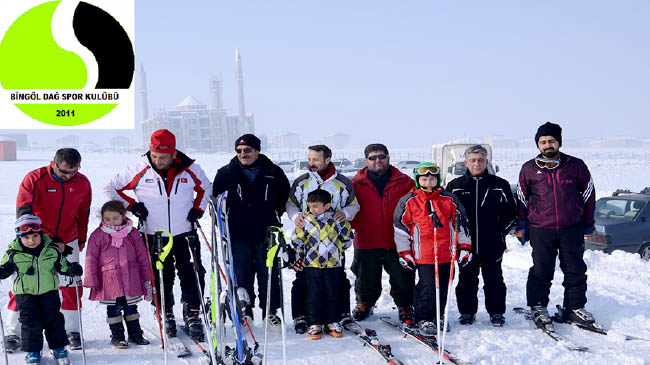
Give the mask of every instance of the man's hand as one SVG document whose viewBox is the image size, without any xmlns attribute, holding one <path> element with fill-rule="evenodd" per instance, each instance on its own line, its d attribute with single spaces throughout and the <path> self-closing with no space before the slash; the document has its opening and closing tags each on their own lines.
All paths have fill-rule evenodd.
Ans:
<svg viewBox="0 0 650 365">
<path fill-rule="evenodd" d="M 152 302 L 153 300 L 153 290 L 152 285 L 150 281 L 145 281 L 144 284 L 145 290 L 145 294 L 143 299 L 148 302 Z"/>
<path fill-rule="evenodd" d="M 142 220 L 146 220 L 147 217 L 149 213 L 148 210 L 145 205 L 141 202 L 134 203 L 130 210 L 136 217 Z"/>
<path fill-rule="evenodd" d="M 515 235 L 519 240 L 522 246 L 524 246 L 526 242 L 530 241 L 529 240 L 529 235 L 528 222 L 524 220 L 518 220 Z"/>
<path fill-rule="evenodd" d="M 72 247 L 68 245 L 62 244 L 64 247 L 62 251 L 60 250 L 63 256 L 67 256 L 73 253 L 73 249 Z M 57 245 L 59 244 L 58 242 Z"/>
<path fill-rule="evenodd" d="M 346 220 L 346 216 L 344 212 L 340 210 L 336 212 L 335 212 L 333 216 L 333 218 L 337 220 L 342 222 Z"/>
<path fill-rule="evenodd" d="M 189 222 L 194 223 L 198 221 L 203 215 L 203 211 L 202 211 L 199 209 L 195 208 L 191 208 L 189 212 L 188 211 L 187 219 Z"/>
<path fill-rule="evenodd" d="M 414 270 L 416 269 L 416 265 L 412 256 L 411 251 L 403 251 L 398 253 L 399 257 L 399 262 L 402 267 L 409 270 Z"/>
<path fill-rule="evenodd" d="M 82 252 L 85 247 L 85 242 L 80 242 L 79 244 L 78 242 L 79 252 Z"/>
<path fill-rule="evenodd" d="M 67 275 L 70 276 L 80 276 L 83 274 L 83 270 L 81 266 L 77 263 L 73 262 L 74 263 L 70 263 L 70 266 L 67 272 Z"/>
<path fill-rule="evenodd" d="M 304 220 L 304 216 L 303 214 L 299 214 L 295 219 L 294 222 L 295 226 L 302 228 L 304 228 L 305 224 Z"/>
</svg>

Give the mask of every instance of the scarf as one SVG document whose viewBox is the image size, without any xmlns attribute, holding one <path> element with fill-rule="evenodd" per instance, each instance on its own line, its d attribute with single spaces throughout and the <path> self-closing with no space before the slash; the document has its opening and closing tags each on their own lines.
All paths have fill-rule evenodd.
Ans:
<svg viewBox="0 0 650 365">
<path fill-rule="evenodd" d="M 111 246 L 118 248 L 122 247 L 124 237 L 128 235 L 133 227 L 132 221 L 128 218 L 125 218 L 124 224 L 120 226 L 116 226 L 106 225 L 103 221 L 100 225 L 101 230 L 106 233 L 111 237 Z"/>
</svg>

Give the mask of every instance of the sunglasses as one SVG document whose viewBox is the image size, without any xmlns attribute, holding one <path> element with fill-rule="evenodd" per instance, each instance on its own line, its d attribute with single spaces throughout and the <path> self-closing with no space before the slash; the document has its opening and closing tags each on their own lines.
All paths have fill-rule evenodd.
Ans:
<svg viewBox="0 0 650 365">
<path fill-rule="evenodd" d="M 560 165 L 560 160 L 550 159 L 546 159 L 538 157 L 536 159 L 535 157 L 535 162 L 538 167 L 547 169 L 551 170 L 556 168 Z"/>
<path fill-rule="evenodd" d="M 73 175 L 77 173 L 79 170 L 79 168 L 78 168 L 74 170 L 65 170 L 60 168 L 58 164 L 56 164 L 56 166 L 59 172 L 65 174 L 69 175 Z"/>
<path fill-rule="evenodd" d="M 438 166 L 434 165 L 431 165 L 427 166 L 420 166 L 419 168 L 415 168 L 413 171 L 419 175 L 425 175 L 429 174 L 436 175 L 440 172 Z"/>
<path fill-rule="evenodd" d="M 160 145 L 150 144 L 150 146 L 151 148 L 164 151 L 170 149 L 174 148 L 175 146 L 164 145 Z"/>
<path fill-rule="evenodd" d="M 369 160 L 374 161 L 378 159 L 383 160 L 387 158 L 389 156 L 385 154 L 379 154 L 381 155 L 377 155 L 369 156 L 366 158 Z"/>
<path fill-rule="evenodd" d="M 36 233 L 42 231 L 42 225 L 38 223 L 25 223 L 16 228 L 16 233 L 19 234 L 26 234 L 32 232 Z"/>
<path fill-rule="evenodd" d="M 246 148 L 238 149 L 236 148 L 235 150 L 237 154 L 241 154 L 245 153 L 247 154 L 253 152 L 253 148 L 248 147 Z"/>
</svg>

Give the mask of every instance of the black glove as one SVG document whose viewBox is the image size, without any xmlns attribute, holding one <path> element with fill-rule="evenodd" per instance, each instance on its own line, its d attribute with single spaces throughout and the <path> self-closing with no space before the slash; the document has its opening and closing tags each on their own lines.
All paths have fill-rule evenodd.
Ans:
<svg viewBox="0 0 650 365">
<path fill-rule="evenodd" d="M 83 268 L 77 263 L 69 263 L 69 268 L 67 272 L 67 276 L 81 276 L 83 273 Z"/>
<path fill-rule="evenodd" d="M 149 213 L 144 203 L 138 202 L 134 204 L 133 205 L 130 210 L 136 217 L 142 220 L 146 220 L 147 217 Z"/>
<path fill-rule="evenodd" d="M 10 260 L 5 263 L 6 264 L 0 265 L 0 279 L 5 279 L 12 275 L 12 274 L 18 270 L 17 267 L 11 258 L 10 259 Z"/>
<path fill-rule="evenodd" d="M 194 223 L 198 221 L 203 215 L 203 211 L 202 211 L 199 209 L 195 208 L 191 208 L 189 212 L 188 211 L 187 219 L 189 222 Z"/>
<path fill-rule="evenodd" d="M 62 253 L 63 256 L 67 256 L 73 253 L 73 248 L 68 245 L 64 245 L 64 249 Z"/>
</svg>

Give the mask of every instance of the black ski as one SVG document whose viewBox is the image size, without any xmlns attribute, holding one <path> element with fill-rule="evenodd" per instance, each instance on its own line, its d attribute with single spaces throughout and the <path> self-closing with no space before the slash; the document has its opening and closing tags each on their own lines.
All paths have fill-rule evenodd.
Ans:
<svg viewBox="0 0 650 365">
<path fill-rule="evenodd" d="M 563 307 L 559 305 L 556 305 L 557 311 L 552 317 L 552 320 L 557 323 L 570 324 L 575 326 L 583 330 L 605 335 L 609 334 L 600 323 L 595 322 L 589 325 L 573 321 L 566 316 L 563 315 L 564 311 L 565 311 Z M 650 339 L 647 339 L 625 334 L 619 334 L 625 337 L 626 341 L 636 340 L 643 341 L 650 341 Z"/>
<path fill-rule="evenodd" d="M 556 341 L 563 344 L 568 350 L 574 351 L 585 352 L 589 350 L 588 347 L 576 345 L 571 341 L 553 330 L 546 328 L 538 327 L 535 323 L 535 327 Z M 512 309 L 517 313 L 524 315 L 527 320 L 533 321 L 533 318 L 531 314 L 530 310 L 520 307 L 516 307 Z"/>
<path fill-rule="evenodd" d="M 365 330 L 357 323 L 353 321 L 348 321 L 343 326 L 344 329 L 356 335 L 363 343 L 371 348 L 378 354 L 390 365 L 403 365 L 403 363 L 395 357 L 392 353 L 390 345 L 382 344 L 379 340 L 375 331 L 371 329 L 367 328 Z"/>
<path fill-rule="evenodd" d="M 425 346 L 439 355 L 440 350 L 435 336 L 431 335 L 424 335 L 412 327 L 402 326 L 394 321 L 389 317 L 380 317 L 380 320 L 403 333 L 405 337 L 410 338 Z M 470 363 L 457 357 L 446 350 L 443 351 L 443 359 L 453 364 L 460 365 L 466 365 Z"/>
</svg>

